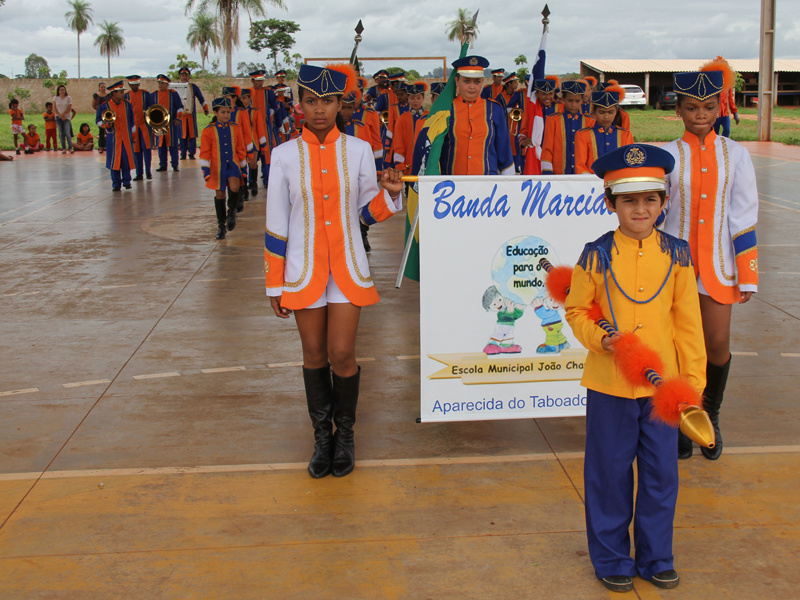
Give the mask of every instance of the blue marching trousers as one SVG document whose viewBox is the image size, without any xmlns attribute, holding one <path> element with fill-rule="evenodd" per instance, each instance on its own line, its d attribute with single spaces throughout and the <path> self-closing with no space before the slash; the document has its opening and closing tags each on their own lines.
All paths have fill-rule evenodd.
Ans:
<svg viewBox="0 0 800 600">
<path fill-rule="evenodd" d="M 159 167 L 162 168 L 166 168 L 167 164 L 167 153 L 169 152 L 170 163 L 173 168 L 177 168 L 179 164 L 178 153 L 178 145 L 172 145 L 168 147 L 162 146 L 158 147 Z"/>
<path fill-rule="evenodd" d="M 151 174 L 152 150 L 147 148 L 144 143 L 144 135 L 143 128 L 139 127 L 134 135 L 139 136 L 139 147 L 142 149 L 141 152 L 134 152 L 134 161 L 137 176 L 142 176 L 144 173 Z"/>
<path fill-rule="evenodd" d="M 648 580 L 655 574 L 673 568 L 673 526 L 679 483 L 677 451 L 677 429 L 650 419 L 652 406 L 649 398 L 629 399 L 609 395 L 588 389 L 587 394 L 586 443 L 584 471 L 587 534 L 590 557 L 598 579 L 615 575 L 635 577 L 637 570 L 641 577 Z M 629 527 L 633 519 L 635 559 L 631 558 Z M 638 484 L 634 515 L 634 458 L 637 464 Z"/>
<path fill-rule="evenodd" d="M 723 117 L 718 117 L 714 123 L 713 128 L 716 134 L 725 137 L 730 137 L 730 116 Z M 720 130 L 722 132 L 720 135 Z"/>
<path fill-rule="evenodd" d="M 196 154 L 197 144 L 197 138 L 183 138 L 183 136 L 180 140 L 180 153 L 182 157 L 186 157 L 188 149 L 188 156 L 194 158 Z"/>
<path fill-rule="evenodd" d="M 256 155 L 256 160 L 261 163 L 261 171 L 263 186 L 266 189 L 268 186 L 270 168 L 270 164 L 265 162 L 265 157 L 263 151 L 258 151 Z M 255 177 L 256 173 L 252 168 L 247 168 L 249 169 L 250 177 Z"/>
<path fill-rule="evenodd" d="M 120 170 L 110 170 L 111 179 L 113 188 L 119 188 L 123 185 L 127 186 L 131 186 L 131 173 L 128 164 L 128 160 L 127 151 L 123 145 L 121 152 Z"/>
</svg>

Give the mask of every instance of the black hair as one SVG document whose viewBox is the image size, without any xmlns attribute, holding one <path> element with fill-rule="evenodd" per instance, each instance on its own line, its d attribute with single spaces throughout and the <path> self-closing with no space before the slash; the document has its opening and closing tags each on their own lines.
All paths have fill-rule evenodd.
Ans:
<svg viewBox="0 0 800 600">
<path fill-rule="evenodd" d="M 612 207 L 616 208 L 616 202 L 618 195 L 613 194 L 610 187 L 605 188 L 605 196 L 608 200 Z M 659 196 L 661 200 L 661 206 L 663 207 L 665 203 L 666 199 L 666 191 L 662 190 L 656 191 Z"/>
<path fill-rule="evenodd" d="M 46 101 L 45 108 L 53 106 L 53 103 L 48 101 L 47 103 Z"/>
<path fill-rule="evenodd" d="M 346 125 L 341 115 L 337 112 L 335 121 L 335 125 L 341 133 L 346 133 Z M 300 102 L 302 102 L 304 96 L 305 88 L 298 86 L 298 97 Z M 343 95 L 334 95 L 341 101 Z"/>
<path fill-rule="evenodd" d="M 676 104 L 679 108 L 680 107 L 684 98 L 684 94 L 676 94 Z M 716 94 L 712 96 L 712 97 L 716 98 L 719 103 L 720 100 L 720 95 L 722 94 Z M 705 99 L 707 100 L 711 97 L 707 98 Z"/>
<path fill-rule="evenodd" d="M 86 123 L 82 123 L 79 128 L 79 133 L 81 133 L 83 132 L 83 128 L 86 127 L 89 132 L 91 132 L 91 130 L 90 126 Z"/>
<path fill-rule="evenodd" d="M 68 95 L 68 91 L 66 87 L 67 86 L 62 84 L 57 87 L 56 96 L 58 96 L 61 88 L 64 88 L 66 97 Z"/>
<path fill-rule="evenodd" d="M 19 104 L 19 103 L 18 99 L 14 98 L 11 98 L 9 102 L 9 106 L 10 110 L 12 108 L 14 104 Z"/>
</svg>

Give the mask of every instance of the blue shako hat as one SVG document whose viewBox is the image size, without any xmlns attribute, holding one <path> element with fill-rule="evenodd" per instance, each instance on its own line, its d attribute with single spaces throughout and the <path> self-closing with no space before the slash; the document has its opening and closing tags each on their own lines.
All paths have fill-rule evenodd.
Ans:
<svg viewBox="0 0 800 600">
<path fill-rule="evenodd" d="M 557 88 L 557 82 L 551 79 L 535 79 L 534 82 L 534 90 L 539 91 L 544 93 L 548 93 L 555 92 Z"/>
<path fill-rule="evenodd" d="M 619 92 L 607 91 L 599 91 L 601 92 L 594 91 L 591 96 L 591 104 L 603 107 L 604 108 L 609 108 L 618 105 L 620 101 Z"/>
<path fill-rule="evenodd" d="M 502 81 L 504 85 L 509 83 L 513 81 L 518 81 L 519 78 L 517 77 L 516 72 L 512 72 L 504 77 Z"/>
<path fill-rule="evenodd" d="M 427 91 L 428 87 L 424 82 L 419 82 L 415 83 L 406 85 L 405 88 L 409 95 L 423 94 Z"/>
<path fill-rule="evenodd" d="M 223 87 L 222 90 L 222 94 L 226 96 L 231 95 L 240 96 L 236 87 Z"/>
<path fill-rule="evenodd" d="M 343 73 L 330 69 L 305 64 L 300 66 L 297 82 L 298 86 L 310 91 L 319 97 L 324 97 L 336 95 L 343 95 L 347 84 L 347 76 Z"/>
<path fill-rule="evenodd" d="M 132 76 L 127 76 L 126 79 L 131 83 L 136 84 L 140 83 L 141 77 L 142 76 L 136 75 L 130 75 Z"/>
<path fill-rule="evenodd" d="M 486 58 L 479 56 L 466 56 L 456 60 L 451 63 L 452 67 L 456 70 L 457 74 L 464 77 L 477 78 L 483 78 L 485 69 L 489 67 L 489 62 Z"/>
<path fill-rule="evenodd" d="M 613 194 L 653 191 L 666 191 L 666 175 L 674 169 L 675 159 L 669 152 L 659 147 L 645 144 L 633 144 L 624 146 L 606 154 L 594 162 L 591 167 L 595 174 L 604 180 L 604 188 L 610 188 Z"/>
<path fill-rule="evenodd" d="M 430 85 L 430 91 L 432 95 L 437 95 L 441 94 L 447 84 L 444 82 L 435 82 Z"/>
<path fill-rule="evenodd" d="M 673 88 L 676 93 L 703 101 L 721 93 L 724 87 L 724 75 L 722 71 L 704 71 L 700 72 L 675 73 L 673 76 Z"/>
<path fill-rule="evenodd" d="M 562 82 L 561 88 L 562 94 L 567 93 L 578 95 L 583 95 L 586 90 L 586 84 L 582 81 L 574 80 L 572 81 L 568 81 Z"/>
<path fill-rule="evenodd" d="M 231 102 L 229 98 L 225 97 L 220 97 L 222 98 L 217 98 L 212 101 L 212 109 L 220 107 L 224 107 L 231 108 Z"/>
<path fill-rule="evenodd" d="M 123 80 L 119 80 L 119 81 L 107 86 L 107 91 L 110 92 L 124 90 L 124 82 Z"/>
<path fill-rule="evenodd" d="M 157 81 L 160 82 L 170 83 L 172 81 L 171 80 L 167 75 L 163 74 L 158 74 L 156 77 Z"/>
<path fill-rule="evenodd" d="M 179 69 L 179 75 L 185 73 L 191 75 L 191 71 L 188 67 L 184 66 Z"/>
<path fill-rule="evenodd" d="M 265 78 L 266 71 L 262 69 L 258 69 L 249 73 L 249 77 L 253 80 L 264 80 Z"/>
</svg>

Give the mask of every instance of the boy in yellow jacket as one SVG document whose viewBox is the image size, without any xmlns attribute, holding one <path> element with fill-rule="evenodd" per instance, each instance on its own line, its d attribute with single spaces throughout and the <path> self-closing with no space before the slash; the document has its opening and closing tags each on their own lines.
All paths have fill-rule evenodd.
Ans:
<svg viewBox="0 0 800 600">
<path fill-rule="evenodd" d="M 578 340 L 589 350 L 582 381 L 587 390 L 586 445 L 584 470 L 586 522 L 589 551 L 596 575 L 607 589 L 622 592 L 632 590 L 635 573 L 664 589 L 677 587 L 680 578 L 674 569 L 672 548 L 673 522 L 678 491 L 677 429 L 651 419 L 653 386 L 633 387 L 622 378 L 614 363 L 615 334 L 610 336 L 588 316 L 594 305 L 599 305 L 605 318 L 618 332 L 634 331 L 644 343 L 661 354 L 665 368 L 662 377 L 684 376 L 699 392 L 704 388 L 706 359 L 696 280 L 687 243 L 653 228 L 665 202 L 666 176 L 676 164 L 670 153 L 653 146 L 634 144 L 619 148 L 594 162 L 591 169 L 604 180 L 607 210 L 618 215 L 619 228 L 586 245 L 573 273 L 565 316 Z M 634 517 L 633 460 L 637 460 L 638 486 Z M 635 561 L 630 555 L 629 525 L 634 520 Z"/>
</svg>

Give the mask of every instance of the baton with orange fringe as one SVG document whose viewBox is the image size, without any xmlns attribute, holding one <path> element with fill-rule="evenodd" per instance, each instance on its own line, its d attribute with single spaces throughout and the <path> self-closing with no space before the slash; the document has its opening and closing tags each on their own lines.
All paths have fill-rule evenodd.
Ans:
<svg viewBox="0 0 800 600">
<path fill-rule="evenodd" d="M 664 373 L 664 364 L 659 354 L 643 342 L 634 332 L 619 332 L 604 317 L 600 305 L 594 303 L 587 316 L 610 335 L 618 336 L 614 346 L 615 361 L 624 379 L 632 385 L 641 387 L 650 384 L 656 388 L 651 400 L 653 418 L 673 427 L 678 427 L 688 437 L 703 447 L 713 448 L 715 444 L 715 433 L 708 415 L 702 408 L 702 396 L 684 379 L 680 377 L 664 380 L 659 373 Z M 573 269 L 567 266 L 555 266 L 543 257 L 538 264 L 545 272 L 545 286 L 549 295 L 563 306 L 569 294 Z"/>
</svg>

